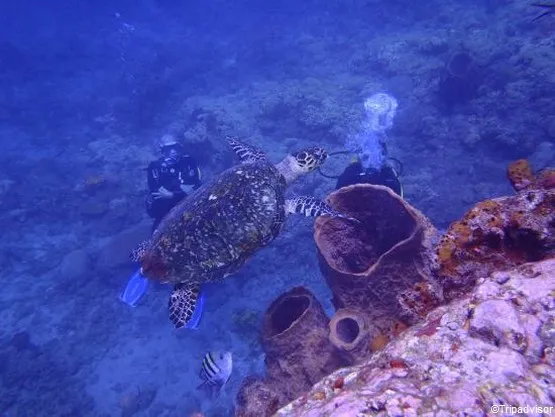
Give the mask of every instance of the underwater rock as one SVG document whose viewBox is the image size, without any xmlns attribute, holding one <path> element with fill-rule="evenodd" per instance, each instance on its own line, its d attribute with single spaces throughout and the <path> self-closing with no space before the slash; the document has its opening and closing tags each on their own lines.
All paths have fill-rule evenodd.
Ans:
<svg viewBox="0 0 555 417">
<path fill-rule="evenodd" d="M 461 220 L 452 223 L 438 245 L 439 271 L 440 278 L 446 298 L 452 300 L 473 287 L 476 277 L 486 275 L 495 270 L 506 269 L 528 262 L 536 261 L 555 256 L 555 170 L 548 169 L 534 176 L 527 162 L 522 159 L 511 164 L 508 169 L 508 176 L 518 194 L 493 199 L 480 202 L 465 214 Z"/>
<path fill-rule="evenodd" d="M 110 217 L 118 221 L 124 221 L 128 214 L 130 210 L 128 199 L 125 197 L 118 197 L 110 200 L 109 205 L 109 211 Z"/>
<path fill-rule="evenodd" d="M 107 213 L 109 208 L 105 202 L 93 199 L 94 198 L 90 198 L 80 203 L 79 209 L 82 215 L 88 217 L 101 217 Z"/>
<path fill-rule="evenodd" d="M 332 192 L 326 200 L 336 210 L 358 219 L 362 224 L 324 216 L 316 219 L 314 237 L 318 249 L 320 268 L 333 294 L 333 303 L 336 309 L 347 308 L 357 310 L 366 316 L 365 321 L 385 335 L 389 335 L 394 325 L 400 321 L 410 325 L 419 320 L 442 300 L 439 285 L 432 283 L 432 273 L 436 260 L 433 248 L 433 242 L 438 233 L 426 217 L 387 187 L 367 184 L 355 184 Z M 422 289 L 428 290 L 427 296 L 418 296 Z"/>
<path fill-rule="evenodd" d="M 141 390 L 138 386 L 122 394 L 118 401 L 118 405 L 121 410 L 121 417 L 130 417 L 137 413 L 148 409 L 153 402 L 157 392 L 153 389 Z"/>
<path fill-rule="evenodd" d="M 0 397 L 0 416 L 79 416 L 92 414 L 93 404 L 92 398 L 87 395 L 83 381 L 75 376 L 72 367 L 67 364 L 75 359 L 65 357 L 56 343 L 52 343 L 53 349 L 47 345 L 33 343 L 33 334 L 24 331 L 15 334 L 9 339 L 0 339 L 0 389 L 2 393 Z M 37 329 L 31 325 L 32 332 Z"/>
<path fill-rule="evenodd" d="M 276 417 L 309 417 L 371 415 L 376 417 L 395 416 L 425 416 L 448 417 L 456 415 L 489 415 L 494 406 L 532 407 L 536 406 L 555 407 L 555 322 L 555 258 L 535 263 L 529 263 L 507 271 L 497 271 L 489 276 L 480 278 L 472 291 L 461 299 L 439 307 L 432 311 L 425 320 L 409 329 L 363 364 L 339 370 L 322 379 L 311 391 L 278 411 Z M 528 415 L 550 415 L 555 408 L 550 411 L 522 413 Z"/>
<path fill-rule="evenodd" d="M 62 277 L 70 280 L 75 279 L 81 278 L 87 276 L 90 272 L 90 259 L 88 253 L 83 250 L 76 250 L 71 252 L 65 256 L 59 268 Z"/>
<path fill-rule="evenodd" d="M 11 341 L 11 346 L 15 348 L 19 352 L 25 350 L 31 350 L 36 349 L 36 346 L 32 343 L 31 338 L 29 333 L 25 331 L 21 331 L 13 335 Z"/>
<path fill-rule="evenodd" d="M 532 169 L 527 161 L 523 159 L 512 162 L 507 169 L 507 175 L 511 184 L 516 191 L 520 191 L 524 189 L 528 188 L 533 185 L 534 181 L 534 175 Z"/>
<path fill-rule="evenodd" d="M 507 175 L 513 187 L 516 191 L 521 191 L 527 189 L 539 189 L 548 190 L 555 189 L 555 168 L 550 168 L 542 169 L 539 173 L 534 173 L 528 161 L 524 159 L 520 159 L 510 164 L 507 169 Z"/>
<path fill-rule="evenodd" d="M 310 387 L 324 376 L 347 363 L 328 339 L 328 325 L 329 321 L 322 307 L 312 293 L 302 287 L 296 287 L 278 297 L 267 309 L 262 320 L 261 335 L 262 346 L 266 356 L 266 372 L 272 388 L 279 395 L 280 405 L 295 398 L 301 393 L 307 391 Z"/>
<path fill-rule="evenodd" d="M 0 179 L 0 197 L 2 197 L 7 194 L 12 187 L 15 183 L 15 181 L 8 179 Z M 3 197 L 1 201 L 0 199 L 0 206 L 1 206 L 3 202 Z"/>
<path fill-rule="evenodd" d="M 483 81 L 483 76 L 482 71 L 468 51 L 457 51 L 450 56 L 442 73 L 438 84 L 439 90 L 438 92 L 440 101 L 446 108 L 449 112 L 455 105 L 462 104 L 477 96 L 478 90 Z"/>
<path fill-rule="evenodd" d="M 97 266 L 98 270 L 109 273 L 114 272 L 114 270 L 131 264 L 130 255 L 132 252 L 142 241 L 150 236 L 151 225 L 147 223 L 142 224 L 124 231 L 108 239 L 106 243 L 101 248 L 98 255 Z"/>
<path fill-rule="evenodd" d="M 253 376 L 248 376 L 242 383 L 236 398 L 235 413 L 235 417 L 267 417 L 272 416 L 278 410 L 280 402 L 277 394 L 271 385 L 261 378 Z"/>
</svg>

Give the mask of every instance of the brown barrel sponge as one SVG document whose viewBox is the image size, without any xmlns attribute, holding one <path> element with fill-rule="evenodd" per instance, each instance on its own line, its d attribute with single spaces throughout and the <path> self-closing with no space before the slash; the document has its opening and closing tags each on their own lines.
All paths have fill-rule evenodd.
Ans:
<svg viewBox="0 0 555 417">
<path fill-rule="evenodd" d="M 387 187 L 367 184 L 356 184 L 331 192 L 326 201 L 335 209 L 357 219 L 361 223 L 325 216 L 316 219 L 314 237 L 319 253 L 320 268 L 333 294 L 333 303 L 336 309 L 349 308 L 364 312 L 367 322 L 378 328 L 383 334 L 387 334 L 394 323 L 399 321 L 411 323 L 415 321 L 415 314 L 397 300 L 400 295 L 412 290 L 418 283 L 431 280 L 436 261 L 433 244 L 438 232 L 426 217 Z M 426 311 L 426 307 L 419 306 L 419 312 Z"/>
<path fill-rule="evenodd" d="M 307 391 L 324 376 L 347 364 L 342 356 L 329 340 L 328 319 L 321 305 L 310 291 L 302 287 L 297 287 L 279 296 L 270 306 L 265 313 L 262 321 L 261 336 L 262 346 L 266 356 L 267 377 L 275 382 L 274 386 L 280 393 L 280 403 L 284 400 L 290 401 Z"/>
</svg>

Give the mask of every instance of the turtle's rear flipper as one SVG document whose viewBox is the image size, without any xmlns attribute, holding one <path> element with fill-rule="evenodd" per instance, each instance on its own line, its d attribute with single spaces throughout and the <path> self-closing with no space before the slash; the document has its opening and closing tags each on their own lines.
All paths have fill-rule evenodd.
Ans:
<svg viewBox="0 0 555 417">
<path fill-rule="evenodd" d="M 226 138 L 227 142 L 242 162 L 248 163 L 249 162 L 262 161 L 267 159 L 266 154 L 261 150 L 255 147 L 245 143 L 239 141 L 236 137 L 228 135 Z"/>
<path fill-rule="evenodd" d="M 197 284 L 177 284 L 174 288 L 169 300 L 169 316 L 176 329 L 184 327 L 192 329 L 198 328 L 204 309 L 204 294 L 201 287 Z"/>
<path fill-rule="evenodd" d="M 347 216 L 335 210 L 330 206 L 324 202 L 317 199 L 311 196 L 301 196 L 296 198 L 285 200 L 285 209 L 287 214 L 301 214 L 308 217 L 326 216 L 343 218 L 357 222 L 360 222 L 358 220 Z"/>
</svg>

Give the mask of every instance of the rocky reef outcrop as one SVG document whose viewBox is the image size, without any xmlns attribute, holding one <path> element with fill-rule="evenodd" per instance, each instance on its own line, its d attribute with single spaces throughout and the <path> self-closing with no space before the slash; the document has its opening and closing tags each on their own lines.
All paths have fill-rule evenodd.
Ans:
<svg viewBox="0 0 555 417">
<path fill-rule="evenodd" d="M 456 415 L 516 415 L 519 406 L 521 415 L 548 416 L 555 411 L 555 259 L 540 262 L 524 264 L 513 269 L 480 277 L 472 291 L 463 297 L 432 311 L 424 321 L 410 328 L 363 364 L 334 372 L 315 385 L 309 392 L 278 411 L 275 415 L 281 417 L 366 416 L 419 416 L 450 417 Z"/>
<path fill-rule="evenodd" d="M 438 273 L 446 298 L 452 300 L 472 288 L 477 277 L 488 274 L 496 270 L 509 268 L 528 262 L 536 261 L 555 256 L 555 169 L 546 169 L 535 175 L 526 160 L 518 160 L 508 166 L 508 177 L 517 194 L 480 202 L 465 214 L 462 219 L 452 223 L 443 237 L 437 248 L 439 263 Z"/>
</svg>

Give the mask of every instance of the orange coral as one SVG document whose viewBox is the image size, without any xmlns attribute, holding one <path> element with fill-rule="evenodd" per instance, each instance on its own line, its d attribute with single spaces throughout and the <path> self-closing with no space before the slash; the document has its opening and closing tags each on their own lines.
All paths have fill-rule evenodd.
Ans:
<svg viewBox="0 0 555 417">
<path fill-rule="evenodd" d="M 536 183 L 539 188 L 546 189 L 551 189 L 555 188 L 555 169 L 551 168 L 543 170 L 536 176 Z"/>
<path fill-rule="evenodd" d="M 442 278 L 447 298 L 453 298 L 459 292 L 471 288 L 477 276 L 489 273 L 496 269 L 513 266 L 555 255 L 555 189 L 549 185 L 555 180 L 555 170 L 546 170 L 535 179 L 531 174 L 531 168 L 525 160 L 519 160 L 509 166 L 509 177 L 515 189 L 521 189 L 516 195 L 483 201 L 467 212 L 462 219 L 453 223 L 441 240 L 437 248 L 439 267 L 439 273 Z"/>
<path fill-rule="evenodd" d="M 371 339 L 370 344 L 370 348 L 371 352 L 375 352 L 380 350 L 384 348 L 387 344 L 389 340 L 388 336 L 381 333 L 380 333 Z"/>
<path fill-rule="evenodd" d="M 398 336 L 407 329 L 408 329 L 409 326 L 401 321 L 395 321 L 392 326 L 391 333 L 396 337 Z"/>
<path fill-rule="evenodd" d="M 314 393 L 312 397 L 315 400 L 321 401 L 324 400 L 326 398 L 326 394 L 325 393 L 321 391 L 318 391 Z"/>
<path fill-rule="evenodd" d="M 429 281 L 423 281 L 417 283 L 411 288 L 401 293 L 398 297 L 398 301 L 404 309 L 405 314 L 412 317 L 415 322 L 422 318 L 425 318 L 428 312 L 432 310 L 440 304 L 442 299 L 439 289 Z"/>
<path fill-rule="evenodd" d="M 533 184 L 534 180 L 534 176 L 531 168 L 527 160 L 521 159 L 511 163 L 508 167 L 507 174 L 512 185 L 515 190 L 519 191 L 528 187 Z"/>
</svg>

